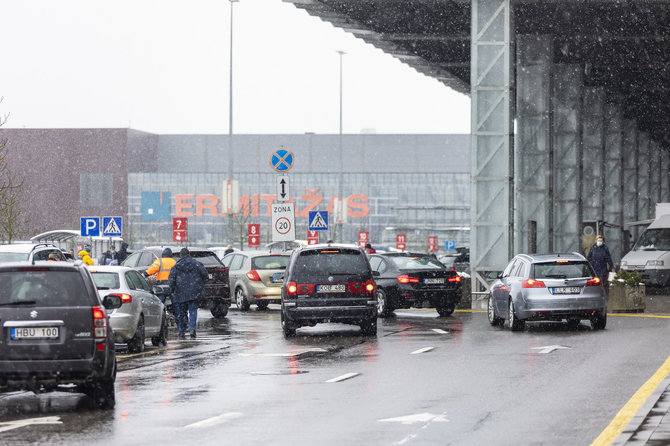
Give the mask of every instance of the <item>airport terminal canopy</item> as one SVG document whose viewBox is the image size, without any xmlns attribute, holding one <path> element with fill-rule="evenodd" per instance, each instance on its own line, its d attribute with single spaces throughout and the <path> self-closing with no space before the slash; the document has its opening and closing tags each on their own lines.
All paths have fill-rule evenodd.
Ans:
<svg viewBox="0 0 670 446">
<path fill-rule="evenodd" d="M 666 0 L 548 0 L 544 1 L 522 0 L 509 0 L 513 13 L 512 21 L 515 35 L 551 35 L 554 63 L 577 64 L 583 68 L 584 86 L 605 87 L 609 97 L 616 97 L 621 101 L 625 118 L 637 121 L 640 129 L 666 149 L 670 148 L 670 138 L 666 135 L 670 122 L 670 2 Z M 470 94 L 471 18 L 471 0 L 285 0 L 379 48 L 427 75 L 462 93 Z"/>
</svg>

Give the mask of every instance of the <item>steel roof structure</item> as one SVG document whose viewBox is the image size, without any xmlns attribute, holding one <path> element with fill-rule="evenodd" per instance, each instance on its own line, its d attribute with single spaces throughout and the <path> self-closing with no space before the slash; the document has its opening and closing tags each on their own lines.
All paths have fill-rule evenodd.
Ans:
<svg viewBox="0 0 670 446">
<path fill-rule="evenodd" d="M 667 134 L 670 120 L 670 0 L 512 0 L 514 34 L 550 35 L 553 42 L 554 63 L 577 64 L 583 67 L 584 85 L 605 87 L 609 95 L 621 96 L 624 107 L 624 118 L 637 120 L 641 131 L 647 131 L 653 140 L 670 149 L 670 138 Z M 390 54 L 419 71 L 462 93 L 470 94 L 471 21 L 471 0 L 284 0 L 352 34 Z"/>
</svg>

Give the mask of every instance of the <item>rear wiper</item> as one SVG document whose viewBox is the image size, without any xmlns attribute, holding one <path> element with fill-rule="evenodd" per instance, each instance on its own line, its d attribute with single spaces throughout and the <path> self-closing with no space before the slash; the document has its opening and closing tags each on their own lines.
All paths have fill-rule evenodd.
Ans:
<svg viewBox="0 0 670 446">
<path fill-rule="evenodd" d="M 27 301 L 15 301 L 0 303 L 0 306 L 5 306 L 24 305 L 35 305 L 37 302 L 33 300 L 29 300 Z"/>
</svg>

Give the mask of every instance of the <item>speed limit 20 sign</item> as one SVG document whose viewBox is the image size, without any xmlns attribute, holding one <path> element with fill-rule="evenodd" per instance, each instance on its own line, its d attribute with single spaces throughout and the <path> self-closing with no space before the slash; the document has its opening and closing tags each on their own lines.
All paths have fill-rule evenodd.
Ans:
<svg viewBox="0 0 670 446">
<path fill-rule="evenodd" d="M 260 224 L 248 224 L 248 246 L 253 248 L 254 247 L 260 247 Z"/>
<path fill-rule="evenodd" d="M 280 203 L 278 204 L 272 204 L 272 241 L 291 241 L 295 240 L 295 224 L 294 203 Z"/>
</svg>

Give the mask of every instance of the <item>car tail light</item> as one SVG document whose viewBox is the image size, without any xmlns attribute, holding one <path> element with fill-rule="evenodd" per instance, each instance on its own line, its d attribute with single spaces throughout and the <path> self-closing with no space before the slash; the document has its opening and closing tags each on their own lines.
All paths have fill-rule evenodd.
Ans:
<svg viewBox="0 0 670 446">
<path fill-rule="evenodd" d="M 373 280 L 369 280 L 363 283 L 348 283 L 348 289 L 350 293 L 374 293 L 375 289 L 375 284 Z"/>
<path fill-rule="evenodd" d="M 598 277 L 593 277 L 586 282 L 586 286 L 598 286 L 602 284 L 601 279 Z"/>
<path fill-rule="evenodd" d="M 110 296 L 116 296 L 120 298 L 123 304 L 132 302 L 132 296 L 128 294 L 122 293 L 124 294 L 110 294 Z"/>
<path fill-rule="evenodd" d="M 456 275 L 448 278 L 448 282 L 453 282 L 457 283 L 461 282 L 461 277 L 460 275 Z"/>
<path fill-rule="evenodd" d="M 107 318 L 105 312 L 103 308 L 95 305 L 92 309 L 94 328 L 94 338 L 99 339 L 103 339 L 107 337 Z"/>
<path fill-rule="evenodd" d="M 397 277 L 398 282 L 403 283 L 401 284 L 414 283 L 419 283 L 419 279 L 418 278 L 406 275 L 402 275 Z"/>
<path fill-rule="evenodd" d="M 367 293 L 374 293 L 375 291 L 375 282 L 372 280 L 367 280 L 365 284 L 365 289 Z"/>
<path fill-rule="evenodd" d="M 528 280 L 524 282 L 523 281 L 522 288 L 544 288 L 546 287 L 544 283 L 544 282 L 536 280 L 537 279 L 528 279 Z"/>
<path fill-rule="evenodd" d="M 288 295 L 296 295 L 297 293 L 297 286 L 296 282 L 288 282 L 286 286 L 286 291 Z"/>
<path fill-rule="evenodd" d="M 250 271 L 246 273 L 247 278 L 252 281 L 261 281 L 261 280 L 257 271 L 255 270 L 250 270 Z"/>
</svg>

